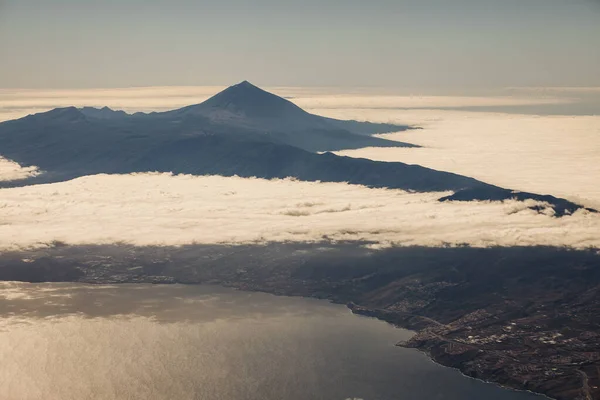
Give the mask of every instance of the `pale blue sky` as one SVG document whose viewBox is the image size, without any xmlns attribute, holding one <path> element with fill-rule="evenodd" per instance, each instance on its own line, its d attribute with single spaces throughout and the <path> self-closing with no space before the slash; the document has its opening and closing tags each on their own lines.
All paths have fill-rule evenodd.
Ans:
<svg viewBox="0 0 600 400">
<path fill-rule="evenodd" d="M 600 86 L 600 0 L 310 0 L 298 1 L 276 0 L 173 0 L 169 1 L 131 0 L 0 0 L 0 87 L 65 88 L 176 85 L 225 85 L 246 79 L 260 85 L 329 86 L 450 87 L 558 86 Z"/>
</svg>

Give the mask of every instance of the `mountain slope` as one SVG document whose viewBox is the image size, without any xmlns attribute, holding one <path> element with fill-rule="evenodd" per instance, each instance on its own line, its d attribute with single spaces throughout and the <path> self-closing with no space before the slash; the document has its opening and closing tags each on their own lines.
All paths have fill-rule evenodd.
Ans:
<svg viewBox="0 0 600 400">
<path fill-rule="evenodd" d="M 558 215 L 572 212 L 581 207 L 565 200 L 528 193 L 516 194 L 509 190 L 484 183 L 468 177 L 399 162 L 391 163 L 337 156 L 331 153 L 317 154 L 282 143 L 261 140 L 262 135 L 219 133 L 200 133 L 188 136 L 151 131 L 152 125 L 133 123 L 127 126 L 99 124 L 98 120 L 87 118 L 74 108 L 54 110 L 44 117 L 34 116 L 23 126 L 17 121 L 0 124 L 0 154 L 24 165 L 37 165 L 45 174 L 21 182 L 3 183 L 0 187 L 5 187 L 64 180 L 97 173 L 124 173 L 154 171 L 181 173 L 270 178 L 294 177 L 308 181 L 342 182 L 423 192 L 453 191 L 458 193 L 445 200 L 501 200 L 517 197 L 545 201 L 551 204 Z"/>
<path fill-rule="evenodd" d="M 245 81 L 228 88 L 205 101 L 205 102 L 165 113 L 162 115 L 193 116 L 200 115 L 207 118 L 212 122 L 247 127 L 267 131 L 276 131 L 297 132 L 309 130 L 344 130 L 350 133 L 368 135 L 378 133 L 387 133 L 409 129 L 409 126 L 386 124 L 377 124 L 354 121 L 344 121 L 323 117 L 308 113 L 290 101 L 261 89 Z"/>
<path fill-rule="evenodd" d="M 152 118 L 169 120 L 177 124 L 209 124 L 213 130 L 234 129 L 239 133 L 250 132 L 266 134 L 268 140 L 289 144 L 310 151 L 330 151 L 368 147 L 419 147 L 411 144 L 387 140 L 369 136 L 373 134 L 394 132 L 409 129 L 408 125 L 376 124 L 365 122 L 336 120 L 311 114 L 285 99 L 265 91 L 245 81 L 228 88 L 202 103 L 167 112 L 154 114 Z"/>
<path fill-rule="evenodd" d="M 122 173 L 152 171 L 160 171 L 180 173 L 252 176 L 267 178 L 295 176 L 300 179 L 358 183 L 373 186 L 399 188 L 418 191 L 438 191 L 457 190 L 486 185 L 473 179 L 431 169 L 399 163 L 376 162 L 369 160 L 337 156 L 331 153 L 317 154 L 280 142 L 277 138 L 248 131 L 243 133 L 222 131 L 214 132 L 198 131 L 191 134 L 177 126 L 166 132 L 158 124 L 143 118 L 131 118 L 124 123 L 87 117 L 78 110 L 71 107 L 52 111 L 0 124 L 0 154 L 23 165 L 36 165 L 46 173 L 34 182 L 101 173 Z"/>
</svg>

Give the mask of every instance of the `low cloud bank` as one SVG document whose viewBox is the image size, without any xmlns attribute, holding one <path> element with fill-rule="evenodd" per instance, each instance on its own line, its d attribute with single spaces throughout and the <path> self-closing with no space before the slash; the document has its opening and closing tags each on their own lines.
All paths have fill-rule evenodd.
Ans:
<svg viewBox="0 0 600 400">
<path fill-rule="evenodd" d="M 458 96 L 412 95 L 408 96 L 388 95 L 340 95 L 333 94 L 328 95 L 297 97 L 292 100 L 302 108 L 339 109 L 353 109 L 357 108 L 372 109 L 425 109 L 465 107 L 481 107 L 520 106 L 562 104 L 570 103 L 572 99 L 553 97 L 524 97 L 502 96 Z"/>
<path fill-rule="evenodd" d="M 424 147 L 413 149 L 391 148 L 367 148 L 337 152 L 337 154 L 383 161 L 398 161 L 461 174 L 503 187 L 566 198 L 593 208 L 600 208 L 600 116 L 542 116 L 439 110 L 356 110 L 320 110 L 334 117 L 343 118 L 351 116 L 355 118 L 389 122 L 401 121 L 421 126 L 425 129 L 394 133 L 381 136 L 389 139 L 417 144 Z"/>
<path fill-rule="evenodd" d="M 29 178 L 41 174 L 37 167 L 22 167 L 17 163 L 6 159 L 0 156 L 0 182 L 4 181 L 8 181 Z"/>
<path fill-rule="evenodd" d="M 423 245 L 432 246 L 467 243 L 474 246 L 552 245 L 576 247 L 600 247 L 600 216 L 583 211 L 561 218 L 540 214 L 528 208 L 537 203 L 509 201 L 502 203 L 474 202 L 437 202 L 438 197 L 448 193 L 409 193 L 398 190 L 374 189 L 340 183 L 315 183 L 290 180 L 273 180 L 161 174 L 146 174 L 89 176 L 66 182 L 0 190 L 0 250 L 44 246 L 56 240 L 72 244 L 99 244 L 123 242 L 139 245 L 176 245 L 194 243 L 242 243 L 278 241 L 363 240 L 375 241 L 379 245 Z"/>
</svg>

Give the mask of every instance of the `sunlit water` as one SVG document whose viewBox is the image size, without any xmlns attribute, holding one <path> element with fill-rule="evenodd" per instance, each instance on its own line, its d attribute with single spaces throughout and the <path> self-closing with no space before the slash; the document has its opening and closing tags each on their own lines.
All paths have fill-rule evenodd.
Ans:
<svg viewBox="0 0 600 400">
<path fill-rule="evenodd" d="M 3 283 L 0 288 L 0 399 L 213 399 L 217 400 L 274 399 L 334 399 L 361 398 L 366 400 L 389 399 L 439 399 L 448 400 L 471 399 L 510 400 L 536 398 L 533 394 L 510 391 L 464 377 L 456 371 L 435 365 L 419 352 L 393 346 L 397 341 L 408 338 L 410 333 L 377 320 L 353 315 L 345 307 L 311 299 L 279 297 L 206 286 L 156 286 L 146 285 L 90 286 L 70 284 L 37 284 Z"/>
</svg>

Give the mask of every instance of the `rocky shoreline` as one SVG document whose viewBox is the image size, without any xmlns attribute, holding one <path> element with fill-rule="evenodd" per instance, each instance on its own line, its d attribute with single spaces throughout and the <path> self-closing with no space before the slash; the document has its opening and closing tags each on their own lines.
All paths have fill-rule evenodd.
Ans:
<svg viewBox="0 0 600 400">
<path fill-rule="evenodd" d="M 431 335 L 426 342 L 421 339 L 424 335 L 425 328 L 419 328 L 420 324 L 412 322 L 403 323 L 395 322 L 394 326 L 401 328 L 413 330 L 417 329 L 414 336 L 411 339 L 398 342 L 396 346 L 404 348 L 415 349 L 423 353 L 434 362 L 445 367 L 456 369 L 464 375 L 468 377 L 497 385 L 504 388 L 520 391 L 526 391 L 539 394 L 544 394 L 543 388 L 537 387 L 533 387 L 529 388 L 520 382 L 511 381 L 509 376 L 497 370 L 493 371 L 488 374 L 482 371 L 473 371 L 468 368 L 468 361 L 480 355 L 480 350 L 466 347 L 461 349 L 455 342 Z M 398 320 L 388 315 L 386 317 L 379 312 L 350 304 L 349 307 L 354 313 L 388 321 L 391 319 Z M 436 324 L 423 323 L 429 327 Z M 417 315 L 414 319 L 418 319 Z"/>
</svg>

